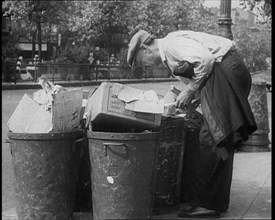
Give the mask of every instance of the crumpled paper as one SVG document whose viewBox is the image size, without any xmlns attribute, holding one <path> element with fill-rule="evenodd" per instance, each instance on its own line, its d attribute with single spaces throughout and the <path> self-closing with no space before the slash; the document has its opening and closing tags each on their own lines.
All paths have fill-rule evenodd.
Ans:
<svg viewBox="0 0 275 220">
<path fill-rule="evenodd" d="M 50 111 L 52 107 L 52 103 L 53 99 L 52 95 L 66 90 L 65 88 L 59 85 L 55 85 L 50 81 L 44 77 L 39 77 L 38 80 L 38 84 L 40 84 L 42 88 L 42 89 L 37 91 L 33 93 L 33 100 L 35 101 L 42 106 L 45 110 Z"/>
<path fill-rule="evenodd" d="M 151 90 L 147 91 L 136 90 L 132 88 L 126 87 L 125 87 L 121 89 L 121 90 L 118 94 L 118 99 L 119 99 L 125 102 L 125 109 L 133 111 L 147 113 L 162 114 L 164 111 L 164 106 L 162 101 L 160 101 L 155 91 Z"/>
<path fill-rule="evenodd" d="M 22 133 L 40 133 L 59 132 L 70 131 L 74 129 L 78 129 L 80 121 L 80 113 L 81 105 L 85 104 L 82 99 L 83 95 L 81 89 L 66 91 L 62 86 L 56 85 L 46 79 L 42 79 L 41 85 L 43 89 L 33 93 L 33 97 L 28 96 L 30 95 L 25 94 L 17 106 L 15 110 L 9 120 L 7 124 L 9 130 L 13 132 Z"/>
</svg>

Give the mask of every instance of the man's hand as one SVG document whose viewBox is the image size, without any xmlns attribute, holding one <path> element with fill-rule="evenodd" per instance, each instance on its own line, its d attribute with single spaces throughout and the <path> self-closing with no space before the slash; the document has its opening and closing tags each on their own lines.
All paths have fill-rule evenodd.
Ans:
<svg viewBox="0 0 275 220">
<path fill-rule="evenodd" d="M 176 108 L 181 108 L 179 109 L 187 110 L 187 109 L 191 102 L 195 97 L 195 95 L 196 91 L 188 90 L 186 91 L 182 91 L 178 96 L 176 100 L 176 105 L 175 103 Z"/>
</svg>

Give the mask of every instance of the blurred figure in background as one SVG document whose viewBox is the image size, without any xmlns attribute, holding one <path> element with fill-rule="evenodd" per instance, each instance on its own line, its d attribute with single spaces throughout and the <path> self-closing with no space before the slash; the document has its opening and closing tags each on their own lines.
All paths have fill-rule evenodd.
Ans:
<svg viewBox="0 0 275 220">
<path fill-rule="evenodd" d="M 110 58 L 110 63 L 116 63 L 117 61 L 117 59 L 113 53 Z"/>
<path fill-rule="evenodd" d="M 18 78 L 19 80 L 21 75 L 22 71 L 21 73 L 21 68 L 23 60 L 23 57 L 21 56 L 19 56 L 16 64 L 16 81 Z"/>
<path fill-rule="evenodd" d="M 95 65 L 96 64 L 93 52 L 91 52 L 90 54 L 89 52 L 89 57 L 88 59 L 89 63 L 90 77 L 92 79 L 94 79 Z"/>
</svg>

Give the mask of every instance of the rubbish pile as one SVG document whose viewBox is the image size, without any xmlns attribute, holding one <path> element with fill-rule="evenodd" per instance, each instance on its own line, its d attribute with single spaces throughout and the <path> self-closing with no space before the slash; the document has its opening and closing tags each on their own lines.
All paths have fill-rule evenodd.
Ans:
<svg viewBox="0 0 275 220">
<path fill-rule="evenodd" d="M 49 81 L 45 78 L 41 77 L 38 81 L 42 88 L 41 90 L 34 92 L 32 97 L 27 94 L 25 94 L 19 103 L 9 120 L 7 124 L 9 130 L 16 133 L 38 133 L 61 132 L 71 131 L 75 129 L 78 129 L 80 120 L 80 112 L 82 104 L 82 100 L 83 94 L 81 89 L 68 90 L 59 85 L 55 85 Z"/>
<path fill-rule="evenodd" d="M 99 131 L 126 132 L 139 132 L 147 130 L 155 130 L 161 126 L 161 121 L 166 117 L 185 117 L 185 113 L 180 114 L 175 106 L 175 102 L 180 90 L 172 86 L 164 97 L 159 95 L 153 90 L 144 91 L 124 85 L 118 83 L 104 82 L 96 89 L 84 98 L 82 89 L 78 89 L 68 90 L 59 85 L 54 84 L 45 78 L 40 77 L 37 82 L 43 88 L 33 93 L 32 97 L 27 94 L 25 94 L 19 103 L 8 122 L 7 126 L 10 131 L 18 133 L 43 133 L 71 131 L 75 129 L 79 129 L 81 122 L 84 121 L 84 125 L 88 130 Z"/>
</svg>

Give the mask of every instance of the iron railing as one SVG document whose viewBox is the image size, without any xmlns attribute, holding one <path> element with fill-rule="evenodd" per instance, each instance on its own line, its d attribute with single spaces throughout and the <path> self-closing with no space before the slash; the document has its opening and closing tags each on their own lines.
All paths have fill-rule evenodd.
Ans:
<svg viewBox="0 0 275 220">
<path fill-rule="evenodd" d="M 110 64 L 94 65 L 92 66 L 88 64 L 74 64 L 68 63 L 64 64 L 46 63 L 40 63 L 36 65 L 30 64 L 25 64 L 21 65 L 20 70 L 16 70 L 16 64 L 5 64 L 2 70 L 2 80 L 4 75 L 13 76 L 17 77 L 17 81 L 26 80 L 35 81 L 36 83 L 38 77 L 43 76 L 52 81 L 60 81 L 83 80 L 81 81 L 90 80 L 108 79 L 107 80 L 115 79 L 148 78 L 166 78 L 170 76 L 168 71 L 165 66 L 161 66 L 146 72 L 133 72 L 129 66 L 115 65 Z"/>
</svg>

